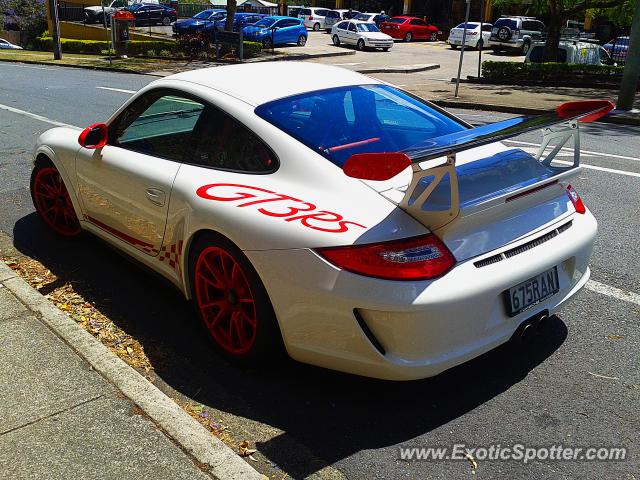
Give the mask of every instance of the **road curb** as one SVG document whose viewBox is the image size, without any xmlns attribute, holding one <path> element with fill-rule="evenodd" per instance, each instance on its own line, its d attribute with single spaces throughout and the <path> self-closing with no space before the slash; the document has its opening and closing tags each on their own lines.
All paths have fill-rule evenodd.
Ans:
<svg viewBox="0 0 640 480">
<path fill-rule="evenodd" d="M 141 71 L 117 68 L 94 66 L 88 66 L 68 64 L 59 64 L 52 61 L 46 61 L 22 59 L 12 59 L 0 58 L 0 62 L 15 63 L 19 63 L 41 65 L 63 67 L 101 71 L 106 71 L 120 73 L 136 74 L 145 75 L 149 75 L 149 73 Z"/>
<path fill-rule="evenodd" d="M 215 437 L 167 396 L 80 326 L 68 316 L 59 310 L 4 263 L 0 261 L 0 273 L 4 286 L 24 304 L 33 311 L 39 313 L 42 321 L 98 372 L 140 408 L 175 442 L 198 462 L 207 466 L 207 471 L 219 480 L 262 480 L 266 478 L 243 460 L 219 439 Z"/>
<path fill-rule="evenodd" d="M 520 115 L 536 115 L 548 113 L 548 109 L 524 107 L 519 107 L 495 104 L 482 104 L 469 102 L 449 100 L 431 100 L 431 102 L 439 106 L 447 108 L 456 108 L 517 114 Z M 597 122 L 636 126 L 640 126 L 640 115 L 631 116 L 623 114 L 611 113 L 610 114 L 598 120 Z"/>
<path fill-rule="evenodd" d="M 412 73 L 426 71 L 440 68 L 440 64 L 422 64 L 418 65 L 411 65 L 394 67 L 368 68 L 356 70 L 359 73 L 365 74 L 378 73 Z"/>
</svg>

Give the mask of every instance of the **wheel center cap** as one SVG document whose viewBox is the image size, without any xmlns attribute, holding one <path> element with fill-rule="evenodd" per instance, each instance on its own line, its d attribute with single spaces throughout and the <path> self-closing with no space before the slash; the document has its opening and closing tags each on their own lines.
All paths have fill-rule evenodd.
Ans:
<svg viewBox="0 0 640 480">
<path fill-rule="evenodd" d="M 235 306 L 238 302 L 238 297 L 237 293 L 233 290 L 230 290 L 227 295 L 227 299 L 229 303 Z"/>
<path fill-rule="evenodd" d="M 57 197 L 56 202 L 56 203 L 59 207 L 63 207 L 66 206 L 66 201 L 64 197 L 60 196 L 61 197 Z"/>
</svg>

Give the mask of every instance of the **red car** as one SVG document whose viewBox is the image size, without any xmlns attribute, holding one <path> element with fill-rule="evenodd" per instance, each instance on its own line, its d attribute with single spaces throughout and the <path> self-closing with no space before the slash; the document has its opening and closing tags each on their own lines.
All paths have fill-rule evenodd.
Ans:
<svg viewBox="0 0 640 480">
<path fill-rule="evenodd" d="M 406 42 L 410 42 L 414 39 L 424 39 L 433 41 L 437 40 L 439 30 L 436 26 L 430 25 L 420 18 L 408 16 L 396 16 L 381 24 L 381 31 L 395 39 L 401 39 Z"/>
</svg>

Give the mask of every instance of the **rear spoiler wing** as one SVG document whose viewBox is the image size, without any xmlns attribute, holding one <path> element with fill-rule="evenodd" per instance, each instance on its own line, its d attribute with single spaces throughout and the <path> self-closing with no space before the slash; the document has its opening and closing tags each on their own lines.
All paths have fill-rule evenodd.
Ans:
<svg viewBox="0 0 640 480">
<path fill-rule="evenodd" d="M 579 123 L 592 122 L 608 114 L 615 107 L 611 102 L 590 100 L 564 103 L 552 111 L 541 115 L 518 117 L 430 139 L 421 144 L 401 152 L 373 153 L 354 154 L 344 163 L 343 170 L 348 176 L 365 180 L 389 180 L 411 165 L 413 172 L 412 179 L 399 206 L 432 230 L 442 227 L 456 218 L 460 212 L 458 184 L 455 165 L 457 153 L 515 137 L 542 128 L 543 138 L 535 158 L 545 166 L 549 166 L 562 147 L 573 137 L 574 163 L 561 173 L 562 177 L 575 173 L 580 161 Z M 448 175 L 450 190 L 450 208 L 445 211 L 430 211 L 422 207 L 435 189 Z M 523 190 L 541 188 L 546 183 L 555 183 L 559 180 L 558 176 L 527 187 Z M 434 179 L 420 192 L 422 180 L 430 177 Z M 543 154 L 550 145 L 554 147 L 547 155 Z M 445 162 L 435 162 L 444 157 Z"/>
</svg>

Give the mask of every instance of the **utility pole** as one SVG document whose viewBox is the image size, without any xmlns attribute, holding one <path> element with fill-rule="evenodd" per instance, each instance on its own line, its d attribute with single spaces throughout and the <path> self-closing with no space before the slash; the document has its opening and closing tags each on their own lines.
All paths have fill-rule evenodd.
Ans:
<svg viewBox="0 0 640 480">
<path fill-rule="evenodd" d="M 53 51 L 55 60 L 60 60 L 62 57 L 61 52 L 60 31 L 60 27 L 58 11 L 58 5 L 57 0 L 49 0 L 49 6 L 52 23 L 52 29 Z"/>
<path fill-rule="evenodd" d="M 483 32 L 485 16 L 485 0 L 481 0 L 480 19 L 480 30 L 479 34 L 480 36 L 478 52 L 479 53 L 478 62 L 478 72 L 477 77 L 480 78 L 481 76 L 482 52 L 483 47 L 484 49 L 484 43 Z"/>
<path fill-rule="evenodd" d="M 456 98 L 458 97 L 458 93 L 462 66 L 465 47 L 466 39 L 467 28 L 467 24 L 469 20 L 470 8 L 470 0 L 466 0 L 466 7 L 465 22 L 463 32 L 463 36 L 460 55 L 458 71 L 456 81 L 455 93 L 454 97 Z"/>
<path fill-rule="evenodd" d="M 640 78 L 640 0 L 636 0 L 635 12 L 633 18 L 630 34 L 629 44 L 618 100 L 616 107 L 621 110 L 632 110 L 634 99 Z"/>
</svg>

